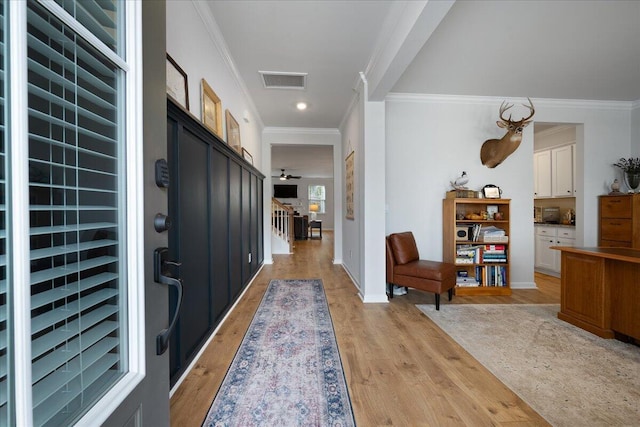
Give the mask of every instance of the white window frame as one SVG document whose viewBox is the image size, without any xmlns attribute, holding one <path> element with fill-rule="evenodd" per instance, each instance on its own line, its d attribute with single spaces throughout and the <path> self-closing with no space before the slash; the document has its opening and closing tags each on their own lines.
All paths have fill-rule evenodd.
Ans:
<svg viewBox="0 0 640 427">
<path fill-rule="evenodd" d="M 325 214 L 326 212 L 326 185 L 322 184 L 309 184 L 308 187 L 307 191 L 308 203 L 308 208 L 309 208 L 311 204 L 318 204 L 320 209 L 317 213 L 320 214 Z M 319 186 L 324 187 L 325 199 L 312 199 L 310 196 L 311 191 L 311 187 L 321 187 Z M 315 202 L 322 202 L 320 203 L 313 203 Z"/>
<path fill-rule="evenodd" d="M 127 183 L 126 202 L 126 234 L 124 238 L 128 260 L 126 281 L 127 285 L 127 373 L 78 421 L 77 426 L 93 426 L 102 424 L 133 391 L 144 378 L 146 365 L 145 342 L 144 243 L 143 220 L 144 214 L 143 191 L 142 73 L 142 10 L 140 1 L 121 2 L 125 10 L 125 30 L 127 34 L 121 39 L 125 44 L 126 60 L 117 55 L 76 21 L 73 17 L 52 0 L 37 1 L 94 46 L 125 73 L 124 83 L 126 112 L 122 136 L 126 142 L 125 149 Z M 27 60 L 27 2 L 6 1 L 7 13 L 9 23 L 9 58 L 7 70 L 10 91 L 9 101 L 10 113 L 6 147 L 11 166 L 7 172 L 11 182 L 7 187 L 10 199 L 7 239 L 9 250 L 8 263 L 11 263 L 9 282 L 13 283 L 12 296 L 13 315 L 9 324 L 14 352 L 13 363 L 14 387 L 9 391 L 19 425 L 33 426 L 31 370 L 31 299 L 29 286 L 20 286 L 30 282 L 29 245 L 29 212 Z"/>
</svg>

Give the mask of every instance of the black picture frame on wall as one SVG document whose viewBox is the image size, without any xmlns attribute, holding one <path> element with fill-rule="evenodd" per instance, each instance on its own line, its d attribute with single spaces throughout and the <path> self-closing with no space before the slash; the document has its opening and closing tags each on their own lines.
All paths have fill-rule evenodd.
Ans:
<svg viewBox="0 0 640 427">
<path fill-rule="evenodd" d="M 187 74 L 167 52 L 166 57 L 166 90 L 168 95 L 180 105 L 188 111 L 189 111 L 189 104 L 188 81 Z"/>
<path fill-rule="evenodd" d="M 253 156 L 249 153 L 250 152 L 243 147 L 242 148 L 242 155 L 244 159 L 252 165 L 253 165 Z"/>
</svg>

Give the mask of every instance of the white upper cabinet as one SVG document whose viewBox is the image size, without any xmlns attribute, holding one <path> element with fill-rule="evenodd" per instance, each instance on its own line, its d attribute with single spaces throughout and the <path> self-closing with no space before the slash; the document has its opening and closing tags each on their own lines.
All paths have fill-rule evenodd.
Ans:
<svg viewBox="0 0 640 427">
<path fill-rule="evenodd" d="M 551 197 L 552 194 L 551 187 L 551 152 L 547 150 L 534 153 L 534 198 Z"/>
<path fill-rule="evenodd" d="M 534 198 L 563 197 L 571 197 L 575 196 L 574 180 L 575 172 L 575 144 L 572 144 L 556 148 L 540 151 L 534 153 Z"/>
<path fill-rule="evenodd" d="M 562 146 L 564 147 L 556 148 L 551 150 L 552 192 L 554 197 L 570 197 L 574 196 L 573 176 L 574 176 L 574 166 L 573 155 L 574 145 Z"/>
</svg>

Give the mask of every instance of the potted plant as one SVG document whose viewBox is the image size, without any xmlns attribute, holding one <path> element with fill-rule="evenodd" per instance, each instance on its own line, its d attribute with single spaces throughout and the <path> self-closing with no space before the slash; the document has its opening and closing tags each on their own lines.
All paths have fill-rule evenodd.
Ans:
<svg viewBox="0 0 640 427">
<path fill-rule="evenodd" d="M 624 172 L 624 177 L 626 185 L 634 192 L 640 184 L 640 158 L 636 157 L 637 158 L 621 158 L 613 165 L 619 168 Z"/>
</svg>

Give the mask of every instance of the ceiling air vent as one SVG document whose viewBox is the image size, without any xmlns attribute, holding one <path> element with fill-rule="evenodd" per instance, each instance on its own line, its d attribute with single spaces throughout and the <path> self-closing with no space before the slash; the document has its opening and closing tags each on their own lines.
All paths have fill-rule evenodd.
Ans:
<svg viewBox="0 0 640 427">
<path fill-rule="evenodd" d="M 263 80 L 264 87 L 268 89 L 293 89 L 304 90 L 306 87 L 306 81 L 307 73 L 279 72 L 263 71 L 259 71 Z"/>
</svg>

